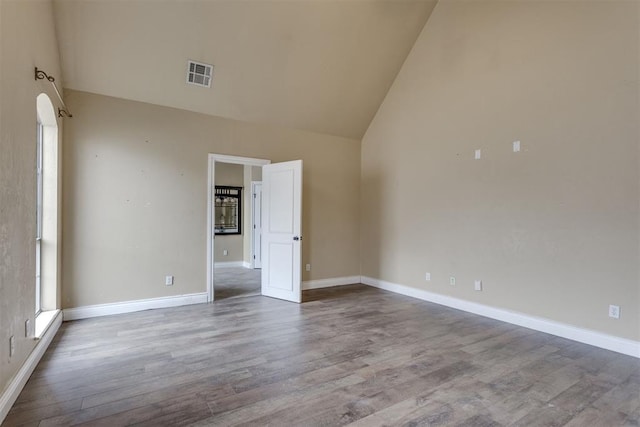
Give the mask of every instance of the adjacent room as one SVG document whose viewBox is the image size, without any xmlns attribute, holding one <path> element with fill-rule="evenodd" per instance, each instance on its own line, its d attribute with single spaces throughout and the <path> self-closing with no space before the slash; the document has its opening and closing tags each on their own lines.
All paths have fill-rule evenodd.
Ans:
<svg viewBox="0 0 640 427">
<path fill-rule="evenodd" d="M 214 287 L 214 300 L 220 300 L 226 298 L 260 295 L 261 291 L 261 219 L 260 214 L 261 202 L 262 168 L 250 165 L 216 162 L 214 187 L 215 191 L 213 221 L 215 243 L 214 248 Z"/>
<path fill-rule="evenodd" d="M 63 425 L 318 425 L 615 426 L 640 425 L 640 2 L 575 0 L 0 0 L 0 422 L 2 426 Z"/>
</svg>

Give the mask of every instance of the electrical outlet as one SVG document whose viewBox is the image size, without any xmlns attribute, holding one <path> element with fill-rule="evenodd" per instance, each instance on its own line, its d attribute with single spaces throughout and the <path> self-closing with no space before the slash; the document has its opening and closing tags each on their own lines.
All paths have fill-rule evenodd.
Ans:
<svg viewBox="0 0 640 427">
<path fill-rule="evenodd" d="M 174 283 L 174 276 L 170 275 L 166 275 L 168 276 L 165 276 L 165 285 L 168 286 L 172 286 Z"/>
<path fill-rule="evenodd" d="M 426 272 L 425 275 L 425 280 L 427 281 L 431 281 L 431 274 L 430 272 Z"/>
<path fill-rule="evenodd" d="M 454 276 L 450 276 L 449 280 L 449 284 L 452 286 L 455 286 L 456 284 L 456 278 Z"/>
<path fill-rule="evenodd" d="M 476 149 L 475 152 L 475 159 L 477 160 L 481 159 L 481 149 Z"/>
<path fill-rule="evenodd" d="M 9 344 L 10 348 L 9 349 L 9 357 L 12 358 L 15 352 L 15 337 L 13 336 L 11 336 L 9 340 L 10 341 Z"/>
<path fill-rule="evenodd" d="M 27 319 L 25 322 L 25 338 L 28 338 L 30 333 L 30 319 Z"/>
<path fill-rule="evenodd" d="M 305 269 L 307 272 L 310 271 L 311 271 L 311 264 L 306 264 Z"/>
<path fill-rule="evenodd" d="M 616 305 L 609 305 L 609 317 L 617 319 L 619 319 L 620 315 L 620 307 Z"/>
<path fill-rule="evenodd" d="M 224 249 L 226 250 L 223 250 L 223 256 L 228 256 L 228 250 Z"/>
<path fill-rule="evenodd" d="M 475 280 L 474 283 L 474 289 L 477 291 L 482 291 L 482 281 L 480 280 Z"/>
</svg>

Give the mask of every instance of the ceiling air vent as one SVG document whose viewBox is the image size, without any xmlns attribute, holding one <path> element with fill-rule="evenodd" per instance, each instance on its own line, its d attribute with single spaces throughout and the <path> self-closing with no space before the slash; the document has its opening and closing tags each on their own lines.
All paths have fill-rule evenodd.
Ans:
<svg viewBox="0 0 640 427">
<path fill-rule="evenodd" d="M 211 83 L 213 66 L 208 64 L 201 63 L 189 60 L 188 62 L 187 83 L 199 86 L 206 87 L 210 87 Z"/>
</svg>

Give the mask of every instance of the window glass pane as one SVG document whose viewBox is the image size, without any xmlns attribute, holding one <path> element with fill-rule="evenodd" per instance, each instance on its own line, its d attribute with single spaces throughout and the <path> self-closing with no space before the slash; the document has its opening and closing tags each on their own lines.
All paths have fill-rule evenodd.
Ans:
<svg viewBox="0 0 640 427">
<path fill-rule="evenodd" d="M 43 133 L 42 125 L 38 122 L 37 131 L 36 158 L 36 238 L 39 239 L 42 237 L 42 215 L 43 193 L 43 173 L 42 169 L 43 163 L 42 159 L 43 147 L 43 142 L 42 144 L 43 137 L 42 133 Z"/>
<path fill-rule="evenodd" d="M 43 127 L 38 121 L 36 136 L 36 269 L 35 274 L 36 278 L 35 301 L 35 313 L 38 314 L 41 310 L 41 250 L 43 206 Z"/>
</svg>

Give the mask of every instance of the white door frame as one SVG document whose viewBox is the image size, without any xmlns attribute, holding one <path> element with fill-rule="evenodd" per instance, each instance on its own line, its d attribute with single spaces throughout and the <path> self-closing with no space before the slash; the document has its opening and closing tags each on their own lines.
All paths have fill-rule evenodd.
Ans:
<svg viewBox="0 0 640 427">
<path fill-rule="evenodd" d="M 255 158 L 243 157 L 209 153 L 208 158 L 207 205 L 207 285 L 207 290 L 208 302 L 214 301 L 214 240 L 214 224 L 213 217 L 214 211 L 212 207 L 215 193 L 215 162 L 238 164 L 253 166 L 263 166 L 271 163 L 271 160 Z"/>
<path fill-rule="evenodd" d="M 251 231 L 251 267 L 256 270 L 256 254 L 257 252 L 261 253 L 260 248 L 256 246 L 256 235 L 257 231 L 256 226 L 257 221 L 261 219 L 256 217 L 256 208 L 260 203 L 260 213 L 261 211 L 261 196 L 259 203 L 256 194 L 256 190 L 259 186 L 261 194 L 262 181 L 251 181 L 251 192 L 253 197 L 251 197 L 251 220 L 252 224 Z"/>
</svg>

